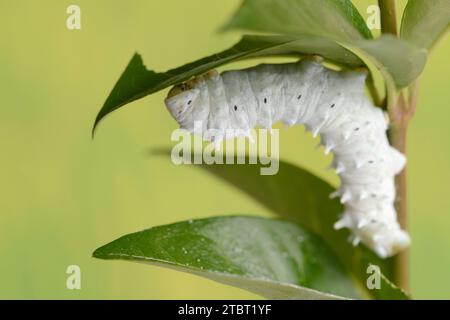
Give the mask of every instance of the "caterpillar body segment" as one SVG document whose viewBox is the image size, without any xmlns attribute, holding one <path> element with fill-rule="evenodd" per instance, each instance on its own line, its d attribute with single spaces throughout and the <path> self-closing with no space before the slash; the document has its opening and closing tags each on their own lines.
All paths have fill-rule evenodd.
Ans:
<svg viewBox="0 0 450 320">
<path fill-rule="evenodd" d="M 171 89 L 165 102 L 170 113 L 183 129 L 194 132 L 194 122 L 201 121 L 203 132 L 215 129 L 214 142 L 230 138 L 228 129 L 244 133 L 257 126 L 269 128 L 276 122 L 281 121 L 290 126 L 297 124 L 304 125 L 314 136 L 319 135 L 326 152 L 333 152 L 334 156 L 332 166 L 340 177 L 341 185 L 334 195 L 340 197 L 341 202 L 345 205 L 345 211 L 335 225 L 335 229 L 348 228 L 352 233 L 352 242 L 355 246 L 361 241 L 383 258 L 391 256 L 410 245 L 410 237 L 398 224 L 394 207 L 395 195 L 394 178 L 403 168 L 407 159 L 399 152 L 390 146 L 386 134 L 388 124 L 382 110 L 374 106 L 364 93 L 366 73 L 359 71 L 337 71 L 326 68 L 317 61 L 305 60 L 296 63 L 280 64 L 263 64 L 247 69 L 224 72 L 220 75 L 214 71 L 190 80 Z"/>
</svg>

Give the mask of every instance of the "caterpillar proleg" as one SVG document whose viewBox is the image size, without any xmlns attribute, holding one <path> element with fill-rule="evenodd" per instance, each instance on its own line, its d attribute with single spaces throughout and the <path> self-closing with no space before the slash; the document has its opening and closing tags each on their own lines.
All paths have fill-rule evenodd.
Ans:
<svg viewBox="0 0 450 320">
<path fill-rule="evenodd" d="M 281 121 L 288 125 L 302 124 L 315 135 L 320 135 L 325 151 L 335 153 L 332 164 L 341 180 L 341 186 L 332 196 L 339 196 L 346 209 L 335 225 L 335 229 L 348 228 L 352 233 L 352 242 L 355 246 L 361 241 L 383 258 L 391 256 L 408 246 L 410 242 L 409 235 L 401 229 L 398 223 L 394 206 L 395 195 L 394 176 L 402 170 L 406 160 L 403 154 L 390 146 L 386 134 L 388 124 L 382 110 L 374 106 L 364 93 L 366 73 L 358 71 L 337 71 L 326 68 L 319 62 L 306 59 L 296 63 L 278 64 L 263 64 L 247 69 L 223 72 L 220 76 L 215 70 L 194 78 L 171 89 L 165 101 L 168 110 L 183 129 L 193 132 L 194 122 L 201 121 L 204 133 L 210 129 L 224 133 L 214 136 L 216 140 L 232 138 L 224 135 L 227 129 L 239 130 L 244 133 L 256 126 L 270 128 L 276 121 Z"/>
</svg>

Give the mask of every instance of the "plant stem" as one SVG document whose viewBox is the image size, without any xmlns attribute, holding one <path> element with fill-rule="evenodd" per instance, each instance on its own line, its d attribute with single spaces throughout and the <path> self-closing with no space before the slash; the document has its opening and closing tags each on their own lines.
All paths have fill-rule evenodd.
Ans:
<svg viewBox="0 0 450 320">
<path fill-rule="evenodd" d="M 406 155 L 406 148 L 408 127 L 411 116 L 411 107 L 405 99 L 403 94 L 401 94 L 395 107 L 390 116 L 391 120 L 391 127 L 389 133 L 391 144 L 399 151 Z M 397 195 L 395 204 L 399 223 L 403 230 L 408 230 L 407 185 L 407 172 L 406 167 L 400 174 L 396 176 L 396 189 Z M 409 292 L 410 291 L 409 282 L 409 253 L 407 249 L 393 258 L 393 282 L 397 285 Z"/>
<path fill-rule="evenodd" d="M 380 9 L 380 15 L 382 32 L 385 33 L 389 33 L 397 36 L 398 34 L 396 14 L 396 11 L 395 0 L 378 0 L 378 2 Z"/>
<path fill-rule="evenodd" d="M 406 155 L 406 149 L 408 128 L 410 120 L 414 113 L 416 108 L 418 91 L 418 81 L 410 89 L 410 96 L 407 100 L 404 92 L 400 92 L 397 98 L 395 105 L 389 110 L 389 114 L 391 122 L 391 127 L 389 131 L 389 136 L 391 144 L 398 150 Z M 407 185 L 407 173 L 406 168 L 396 177 L 396 185 L 397 197 L 395 202 L 399 224 L 404 230 L 408 229 Z M 404 251 L 393 258 L 393 281 L 395 284 L 409 292 L 410 291 L 409 280 L 409 251 Z M 396 15 L 395 0 L 378 0 L 380 11 L 381 26 L 383 33 L 389 33 L 398 36 L 398 32 Z"/>
</svg>

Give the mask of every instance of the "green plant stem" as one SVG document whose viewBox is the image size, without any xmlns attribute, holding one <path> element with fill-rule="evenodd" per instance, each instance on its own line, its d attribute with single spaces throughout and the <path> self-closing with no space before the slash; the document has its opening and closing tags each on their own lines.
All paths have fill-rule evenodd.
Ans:
<svg viewBox="0 0 450 320">
<path fill-rule="evenodd" d="M 399 151 L 406 155 L 407 137 L 409 123 L 416 109 L 418 90 L 418 82 L 410 87 L 410 98 L 406 100 L 405 92 L 400 92 L 393 107 L 388 110 L 391 122 L 389 133 L 390 142 Z M 406 168 L 396 177 L 396 185 L 397 197 L 395 203 L 400 226 L 407 231 L 408 227 L 407 187 L 407 172 Z M 393 258 L 393 282 L 400 287 L 409 292 L 410 292 L 409 279 L 409 253 L 407 249 Z M 395 0 L 377 0 L 380 8 L 382 32 L 392 34 L 398 37 L 398 32 L 396 15 Z"/>
<path fill-rule="evenodd" d="M 409 122 L 412 116 L 412 111 L 415 107 L 411 106 L 402 93 L 400 94 L 396 105 L 392 112 L 390 112 L 391 126 L 389 133 L 389 137 L 392 145 L 401 152 L 406 155 L 407 137 Z M 399 223 L 402 228 L 406 230 L 408 229 L 408 217 L 407 194 L 407 172 L 406 167 L 396 178 L 396 185 L 397 197 L 395 202 Z M 393 258 L 393 282 L 397 285 L 409 292 L 410 291 L 409 282 L 409 253 L 407 249 Z"/>
<path fill-rule="evenodd" d="M 397 36 L 398 34 L 397 22 L 396 15 L 396 11 L 395 0 L 378 0 L 378 2 L 380 9 L 380 15 L 382 32 L 385 33 L 389 33 Z"/>
</svg>

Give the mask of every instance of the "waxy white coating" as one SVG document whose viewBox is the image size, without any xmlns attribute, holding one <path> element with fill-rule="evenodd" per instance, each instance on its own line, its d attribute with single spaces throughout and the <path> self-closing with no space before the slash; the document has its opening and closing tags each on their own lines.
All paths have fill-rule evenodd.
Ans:
<svg viewBox="0 0 450 320">
<path fill-rule="evenodd" d="M 333 71 L 314 61 L 304 60 L 298 63 L 280 64 L 264 64 L 243 70 L 227 71 L 220 75 L 214 72 L 196 78 L 173 88 L 165 102 L 169 111 L 183 129 L 193 132 L 195 122 L 201 121 L 204 133 L 211 129 L 220 130 L 212 139 L 216 143 L 232 137 L 225 134 L 226 129 L 239 130 L 245 134 L 253 127 L 258 126 L 269 128 L 277 121 L 281 121 L 288 125 L 302 124 L 315 136 L 319 134 L 326 152 L 333 152 L 334 157 L 332 165 L 341 179 L 341 187 L 332 195 L 339 196 L 346 209 L 339 220 L 334 224 L 336 229 L 347 228 L 352 231 L 352 242 L 355 246 L 361 241 L 383 258 L 391 256 L 410 245 L 410 236 L 398 225 L 394 203 L 396 195 L 393 177 L 402 170 L 406 161 L 405 156 L 390 146 L 386 134 L 388 125 L 382 110 L 374 106 L 364 94 L 366 73 L 357 71 Z"/>
</svg>

